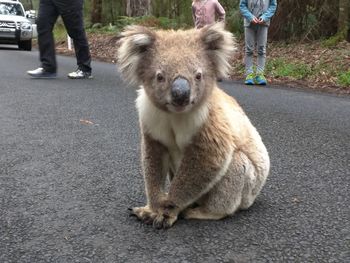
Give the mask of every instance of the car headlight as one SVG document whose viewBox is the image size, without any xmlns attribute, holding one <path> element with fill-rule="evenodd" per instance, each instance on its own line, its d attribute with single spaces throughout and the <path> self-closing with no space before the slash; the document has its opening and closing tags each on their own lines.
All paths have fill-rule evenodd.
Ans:
<svg viewBox="0 0 350 263">
<path fill-rule="evenodd" d="M 21 29 L 24 30 L 31 30 L 32 29 L 32 25 L 30 23 L 24 22 L 25 23 L 21 23 Z"/>
</svg>

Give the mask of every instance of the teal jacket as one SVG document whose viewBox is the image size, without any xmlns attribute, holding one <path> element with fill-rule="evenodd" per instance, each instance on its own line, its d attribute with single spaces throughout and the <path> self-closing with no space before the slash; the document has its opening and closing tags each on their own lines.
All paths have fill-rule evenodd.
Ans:
<svg viewBox="0 0 350 263">
<path fill-rule="evenodd" d="M 258 14 L 252 14 L 254 2 L 257 0 L 240 0 L 240 6 L 239 4 L 240 11 L 242 15 L 244 18 L 244 25 L 245 27 L 249 26 L 254 17 L 254 16 L 258 16 Z M 264 2 L 263 11 L 260 17 L 263 19 L 265 25 L 268 26 L 270 25 L 270 20 L 275 13 L 275 12 L 277 8 L 277 0 L 263 0 Z"/>
</svg>

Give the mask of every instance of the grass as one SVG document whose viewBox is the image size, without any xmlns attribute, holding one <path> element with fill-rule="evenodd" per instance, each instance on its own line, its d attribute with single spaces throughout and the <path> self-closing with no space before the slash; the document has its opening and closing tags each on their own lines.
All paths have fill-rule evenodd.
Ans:
<svg viewBox="0 0 350 263">
<path fill-rule="evenodd" d="M 344 40 L 345 40 L 346 36 L 347 29 L 345 27 L 344 30 L 325 40 L 321 43 L 323 47 L 329 48 L 333 48 L 334 47 L 339 43 Z"/>
<path fill-rule="evenodd" d="M 337 78 L 337 80 L 338 84 L 339 84 L 343 86 L 350 86 L 350 69 L 349 71 L 340 73 Z"/>
<path fill-rule="evenodd" d="M 121 30 L 121 29 L 114 25 L 111 24 L 107 26 L 97 27 L 86 28 L 86 32 L 89 33 L 107 34 L 115 34 Z"/>
<path fill-rule="evenodd" d="M 274 58 L 276 59 L 272 59 L 267 63 L 266 68 L 267 72 L 272 76 L 277 78 L 280 77 L 289 77 L 297 80 L 301 80 L 305 79 L 311 75 L 312 73 L 310 66 L 304 63 L 291 63 L 286 60 L 287 59 L 281 58 Z"/>
</svg>

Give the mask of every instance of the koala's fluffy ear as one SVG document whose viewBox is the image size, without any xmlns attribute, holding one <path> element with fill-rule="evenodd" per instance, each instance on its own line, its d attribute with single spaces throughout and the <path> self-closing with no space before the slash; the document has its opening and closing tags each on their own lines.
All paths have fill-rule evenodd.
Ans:
<svg viewBox="0 0 350 263">
<path fill-rule="evenodd" d="M 228 31 L 224 30 L 224 23 L 217 23 L 212 25 L 204 27 L 200 31 L 200 38 L 204 45 L 207 53 L 209 57 L 212 62 L 218 77 L 224 77 L 228 74 L 231 67 L 229 61 L 232 57 L 233 54 L 236 49 L 236 42 L 234 36 Z"/>
<path fill-rule="evenodd" d="M 152 47 L 154 43 L 156 37 L 154 32 L 149 29 L 145 27 L 139 26 L 129 26 L 118 36 L 118 40 L 120 44 L 117 54 L 117 63 L 122 74 L 124 78 L 132 84 L 140 84 L 142 75 L 142 68 L 147 67 L 149 64 L 147 58 L 147 53 Z"/>
</svg>

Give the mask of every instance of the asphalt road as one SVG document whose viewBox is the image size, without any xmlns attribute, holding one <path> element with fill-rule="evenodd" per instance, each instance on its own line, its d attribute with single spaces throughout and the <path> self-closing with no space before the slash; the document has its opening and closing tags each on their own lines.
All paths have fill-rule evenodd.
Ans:
<svg viewBox="0 0 350 263">
<path fill-rule="evenodd" d="M 238 83 L 225 81 L 220 84 L 227 92 L 237 98 L 261 134 L 270 154 L 272 166 L 270 176 L 261 194 L 250 209 L 220 221 L 190 221 L 180 220 L 169 230 L 156 230 L 129 217 L 127 207 L 143 204 L 145 200 L 139 157 L 139 134 L 137 117 L 134 102 L 136 95 L 135 89 L 124 85 L 117 73 L 115 65 L 97 62 L 93 63 L 94 80 L 68 80 L 66 74 L 75 69 L 75 59 L 67 57 L 58 57 L 59 77 L 54 80 L 31 80 L 24 71 L 38 67 L 38 53 L 4 49 L 0 49 L 0 262 L 133 262 L 346 262 L 350 261 L 350 98 L 278 87 L 254 88 L 242 86 Z"/>
</svg>

